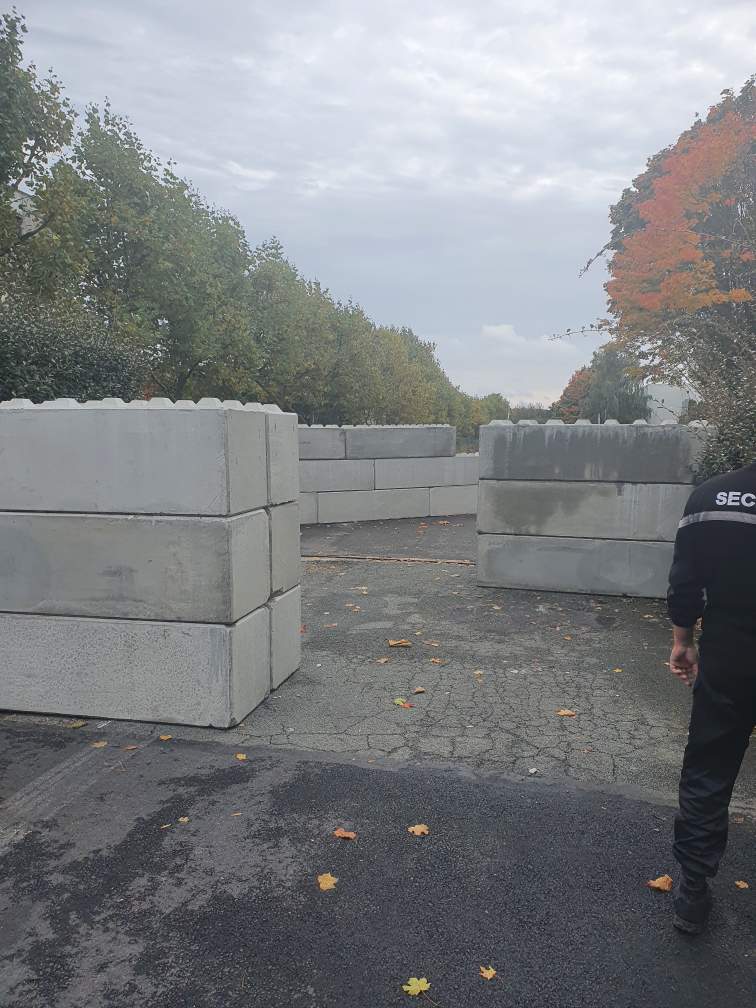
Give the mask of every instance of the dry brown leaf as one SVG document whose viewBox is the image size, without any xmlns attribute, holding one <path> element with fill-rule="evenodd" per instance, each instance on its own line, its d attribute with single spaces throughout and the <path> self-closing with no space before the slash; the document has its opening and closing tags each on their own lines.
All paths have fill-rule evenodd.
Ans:
<svg viewBox="0 0 756 1008">
<path fill-rule="evenodd" d="M 491 980 L 497 975 L 497 971 L 491 966 L 486 967 L 480 966 L 480 976 L 487 980 Z"/>
<path fill-rule="evenodd" d="M 384 664 L 388 663 L 390 659 L 386 656 L 375 659 L 376 663 L 380 664 Z"/>
<path fill-rule="evenodd" d="M 235 759 L 239 761 L 246 761 L 248 758 L 247 754 L 242 752 L 239 752 L 235 753 Z"/>
<path fill-rule="evenodd" d="M 405 702 L 402 703 L 397 706 L 399 706 L 403 708 L 408 709 L 414 708 L 414 704 L 405 701 Z"/>
<path fill-rule="evenodd" d="M 570 635 L 569 635 L 564 635 L 563 639 L 568 641 L 573 639 L 572 638 Z"/>
<path fill-rule="evenodd" d="M 333 876 L 331 873 L 324 873 L 316 877 L 319 887 L 322 891 L 326 891 L 334 889 L 339 878 Z"/>
<path fill-rule="evenodd" d="M 426 692 L 426 689 L 423 687 L 418 687 L 420 686 L 413 688 L 413 694 L 421 694 Z"/>
<path fill-rule="evenodd" d="M 85 726 L 88 723 L 84 720 L 76 720 L 67 724 L 65 727 L 73 729 L 78 729 Z"/>
<path fill-rule="evenodd" d="M 339 625 L 336 623 L 332 623 L 330 624 L 324 625 L 324 628 L 328 629 L 332 629 L 337 627 Z"/>
<path fill-rule="evenodd" d="M 91 743 L 91 747 L 97 749 L 106 747 L 109 743 L 105 740 L 99 740 Z"/>
<path fill-rule="evenodd" d="M 743 880 L 739 880 L 734 883 L 736 887 L 742 890 L 749 889 L 750 887 L 749 883 Z"/>
<path fill-rule="evenodd" d="M 183 817 L 179 817 L 177 821 L 180 823 L 184 824 L 190 822 L 189 817 L 185 816 L 181 816 Z"/>
<path fill-rule="evenodd" d="M 124 747 L 124 751 L 132 751 L 136 750 L 140 748 L 140 746 L 136 745 L 128 745 Z"/>
<path fill-rule="evenodd" d="M 160 826 L 161 831 L 162 830 L 169 828 L 172 826 L 172 823 L 167 823 Z"/>
<path fill-rule="evenodd" d="M 436 523 L 437 524 L 441 526 L 447 526 L 451 524 L 448 520 L 441 520 Z"/>
<path fill-rule="evenodd" d="M 741 824 L 745 822 L 745 818 L 742 816 L 733 816 L 735 817 L 731 817 L 731 822 L 738 824 Z"/>
<path fill-rule="evenodd" d="M 563 717 L 575 717 L 577 713 L 569 709 L 560 709 L 556 711 L 556 715 Z"/>
<path fill-rule="evenodd" d="M 167 741 L 172 739 L 174 737 L 170 734 L 163 734 L 159 736 L 160 741 Z"/>
<path fill-rule="evenodd" d="M 233 817 L 241 816 L 243 814 L 240 812 L 234 812 L 230 814 Z"/>
<path fill-rule="evenodd" d="M 430 658 L 430 662 L 437 665 L 443 665 L 444 663 L 443 659 L 436 657 Z"/>
<path fill-rule="evenodd" d="M 671 877 L 665 874 L 655 879 L 647 881 L 646 886 L 653 890 L 664 892 L 671 892 L 673 885 L 673 881 Z"/>
<path fill-rule="evenodd" d="M 339 827 L 333 833 L 334 837 L 341 838 L 339 839 L 356 840 L 357 838 L 357 833 L 353 831 L 349 831 Z"/>
<path fill-rule="evenodd" d="M 423 640 L 422 643 L 430 647 L 438 647 L 440 646 L 440 642 L 433 640 Z"/>
<path fill-rule="evenodd" d="M 412 642 L 406 639 L 397 639 L 395 640 L 389 639 L 388 642 L 389 647 L 412 647 Z"/>
<path fill-rule="evenodd" d="M 429 831 L 429 827 L 425 824 L 420 823 L 412 826 L 408 827 L 408 832 L 415 836 L 423 836 L 428 835 Z"/>
</svg>

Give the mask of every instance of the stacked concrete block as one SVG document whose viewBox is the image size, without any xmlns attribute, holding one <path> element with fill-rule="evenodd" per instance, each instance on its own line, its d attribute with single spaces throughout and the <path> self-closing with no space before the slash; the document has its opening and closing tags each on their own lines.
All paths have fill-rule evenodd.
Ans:
<svg viewBox="0 0 756 1008">
<path fill-rule="evenodd" d="M 481 428 L 478 500 L 478 582 L 483 585 L 653 597 L 664 597 L 677 525 L 692 487 L 695 463 L 703 441 L 699 425 L 654 427 L 641 422 L 626 425 L 613 422 L 595 426 L 586 421 L 575 425 L 495 422 Z"/>
<path fill-rule="evenodd" d="M 319 427 L 301 425 L 299 429 L 301 508 L 302 524 L 328 523 L 475 513 L 477 495 L 478 457 L 473 455 L 455 455 L 456 429 L 445 425 L 404 426 Z"/>
<path fill-rule="evenodd" d="M 203 400 L 198 404 L 155 399 L 140 402 L 59 400 L 37 406 L 18 400 L 0 404 L 0 647 L 3 657 L 0 708 L 5 709 L 149 720 L 226 727 L 239 722 L 300 664 L 298 483 L 296 417 L 270 406 Z"/>
</svg>

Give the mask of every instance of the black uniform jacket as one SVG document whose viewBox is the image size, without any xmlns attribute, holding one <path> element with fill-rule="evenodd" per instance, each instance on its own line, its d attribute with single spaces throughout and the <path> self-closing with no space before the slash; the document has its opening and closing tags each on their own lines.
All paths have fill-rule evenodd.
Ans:
<svg viewBox="0 0 756 1008">
<path fill-rule="evenodd" d="M 669 616 L 676 626 L 690 628 L 704 614 L 704 634 L 710 628 L 730 628 L 756 637 L 756 463 L 714 478 L 696 488 L 689 499 L 677 533 L 668 594 Z"/>
</svg>

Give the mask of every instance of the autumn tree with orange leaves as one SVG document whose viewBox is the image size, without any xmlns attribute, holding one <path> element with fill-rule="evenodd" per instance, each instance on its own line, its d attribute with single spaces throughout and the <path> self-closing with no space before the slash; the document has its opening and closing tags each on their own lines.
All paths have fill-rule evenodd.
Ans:
<svg viewBox="0 0 756 1008">
<path fill-rule="evenodd" d="M 706 449 L 705 471 L 721 471 L 756 459 L 756 227 L 754 221 L 756 125 L 754 114 L 754 79 L 750 79 L 738 95 L 729 92 L 673 144 L 650 159 L 647 167 L 611 210 L 612 235 L 605 251 L 612 251 L 606 288 L 612 320 L 608 324 L 615 346 L 638 361 L 638 376 L 690 386 L 719 432 Z"/>
</svg>

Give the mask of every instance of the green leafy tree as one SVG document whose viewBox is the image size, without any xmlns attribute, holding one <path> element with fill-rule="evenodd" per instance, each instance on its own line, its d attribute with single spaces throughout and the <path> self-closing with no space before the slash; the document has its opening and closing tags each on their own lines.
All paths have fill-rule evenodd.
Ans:
<svg viewBox="0 0 756 1008">
<path fill-rule="evenodd" d="M 630 423 L 639 419 L 649 419 L 648 396 L 640 382 L 633 375 L 633 361 L 609 344 L 593 353 L 590 369 L 590 380 L 587 392 L 582 401 L 581 417 L 597 422 L 609 419 L 615 419 L 622 423 Z"/>
</svg>

